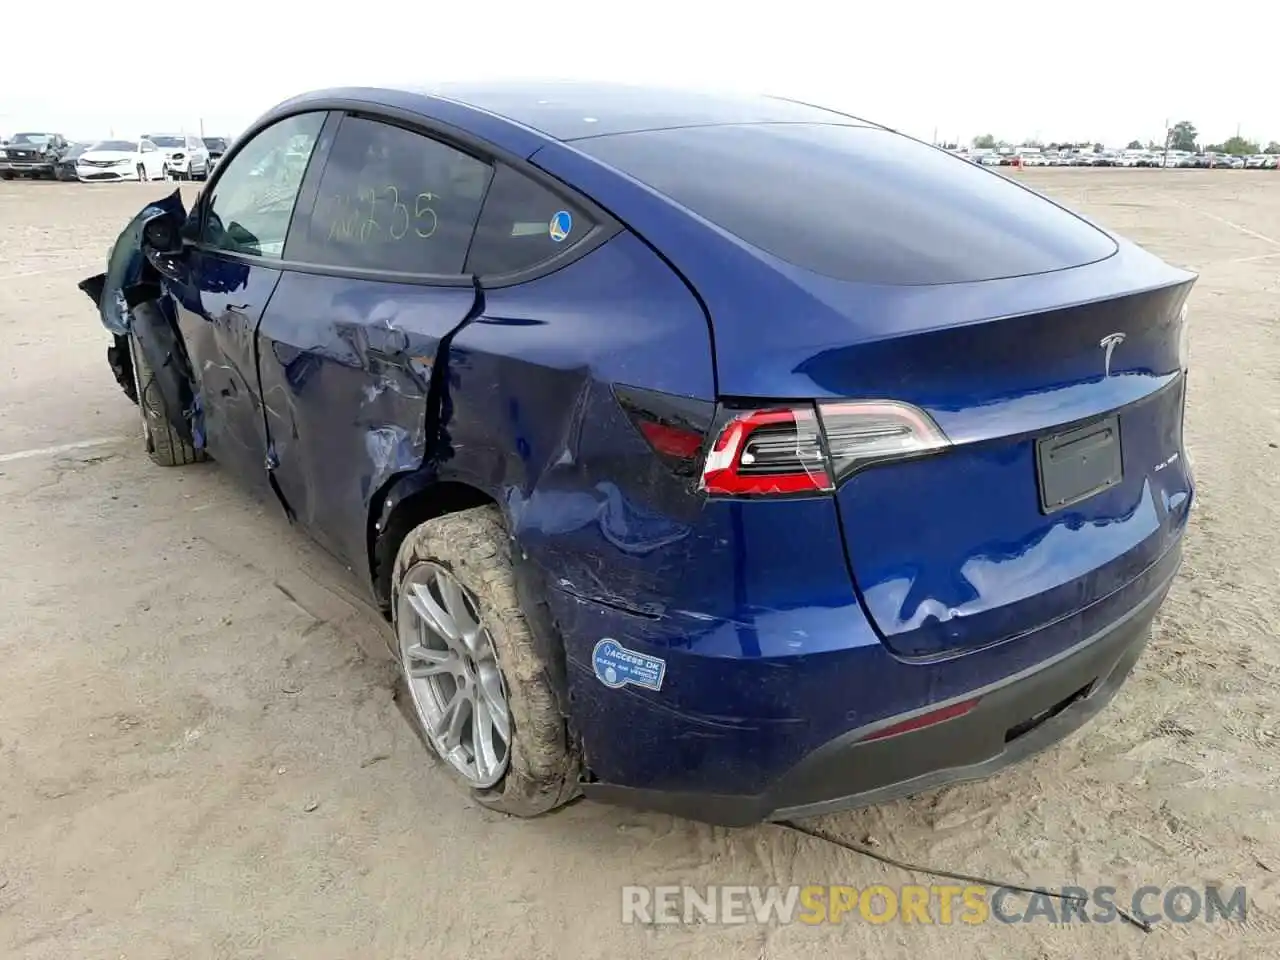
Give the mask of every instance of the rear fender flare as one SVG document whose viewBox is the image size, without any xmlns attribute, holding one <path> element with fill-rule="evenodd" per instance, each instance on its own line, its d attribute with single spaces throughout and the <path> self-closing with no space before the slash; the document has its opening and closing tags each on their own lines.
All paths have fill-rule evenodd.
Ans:
<svg viewBox="0 0 1280 960">
<path fill-rule="evenodd" d="M 509 514 L 502 499 L 469 483 L 434 464 L 391 479 L 380 498 L 374 500 L 370 530 L 370 566 L 373 593 L 379 606 L 386 612 L 390 609 L 389 572 L 400 542 L 411 527 L 427 519 L 486 503 L 494 503 L 502 510 L 510 542 L 510 553 L 521 610 L 530 626 L 535 648 L 546 669 L 548 679 L 561 714 L 567 717 L 569 705 L 567 662 L 563 640 L 547 601 L 549 587 L 545 573 L 528 555 L 516 538 Z"/>
</svg>

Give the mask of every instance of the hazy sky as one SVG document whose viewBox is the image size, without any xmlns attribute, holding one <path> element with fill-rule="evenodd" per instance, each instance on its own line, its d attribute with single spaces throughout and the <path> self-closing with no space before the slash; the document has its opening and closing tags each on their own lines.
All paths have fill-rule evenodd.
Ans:
<svg viewBox="0 0 1280 960">
<path fill-rule="evenodd" d="M 640 3 L 486 0 L 449 4 L 380 0 L 349 3 L 213 0 L 181 13 L 165 4 L 135 5 L 135 15 L 84 0 L 63 0 L 7 17 L 0 69 L 0 131 L 57 128 L 73 138 L 177 129 L 232 135 L 265 109 L 290 95 L 323 86 L 516 77 L 604 79 L 776 93 L 830 105 L 920 136 L 966 140 L 985 131 L 1005 139 L 1098 139 L 1109 145 L 1162 137 L 1164 120 L 1191 119 L 1208 143 L 1241 132 L 1251 139 L 1280 140 L 1280 14 L 1275 3 L 1123 0 L 887 0 L 740 2 L 649 0 Z"/>
</svg>

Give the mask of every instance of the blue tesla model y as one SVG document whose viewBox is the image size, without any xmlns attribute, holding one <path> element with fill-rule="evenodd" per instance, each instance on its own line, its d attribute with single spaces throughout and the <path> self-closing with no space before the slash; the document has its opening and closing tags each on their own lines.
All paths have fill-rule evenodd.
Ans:
<svg viewBox="0 0 1280 960">
<path fill-rule="evenodd" d="M 262 117 L 229 150 L 189 212 L 178 194 L 148 205 L 120 235 L 105 273 L 82 282 L 113 337 L 108 359 L 124 390 L 140 404 L 148 454 L 165 466 L 209 459 L 269 499 L 356 574 L 390 622 L 406 713 L 449 772 L 483 804 L 518 815 L 537 815 L 581 794 L 731 825 L 835 811 L 988 774 L 1055 741 L 1101 710 L 1134 666 L 1176 569 L 1194 489 L 1183 441 L 1187 274 L 1011 180 L 876 124 L 800 102 L 567 83 L 446 87 L 434 90 L 335 89 L 292 98 Z"/>
</svg>

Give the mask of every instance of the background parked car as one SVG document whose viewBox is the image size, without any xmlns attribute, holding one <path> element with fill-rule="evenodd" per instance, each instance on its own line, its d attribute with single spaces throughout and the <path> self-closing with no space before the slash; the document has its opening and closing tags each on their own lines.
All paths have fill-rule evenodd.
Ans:
<svg viewBox="0 0 1280 960">
<path fill-rule="evenodd" d="M 167 174 L 179 180 L 197 180 L 207 178 L 210 168 L 208 151 L 200 137 L 183 134 L 144 134 L 143 138 L 152 142 L 165 154 L 167 166 Z"/>
<path fill-rule="evenodd" d="M 73 142 L 68 144 L 67 148 L 55 166 L 55 178 L 62 181 L 75 181 L 79 179 L 76 172 L 76 167 L 79 158 L 92 144 L 81 142 Z"/>
<path fill-rule="evenodd" d="M 16 177 L 54 178 L 56 165 L 68 146 L 65 136 L 56 133 L 20 132 L 13 135 L 3 151 L 4 156 L 0 158 L 0 177 L 6 180 Z"/>
<path fill-rule="evenodd" d="M 168 163 L 165 153 L 148 139 L 134 140 L 115 139 L 99 141 L 90 146 L 77 161 L 76 172 L 79 180 L 94 181 L 138 180 L 142 181 L 165 178 L 168 173 Z"/>
<path fill-rule="evenodd" d="M 229 146 L 227 139 L 222 137 L 205 137 L 202 142 L 206 149 L 208 155 L 210 172 L 215 167 L 227 150 Z"/>
</svg>

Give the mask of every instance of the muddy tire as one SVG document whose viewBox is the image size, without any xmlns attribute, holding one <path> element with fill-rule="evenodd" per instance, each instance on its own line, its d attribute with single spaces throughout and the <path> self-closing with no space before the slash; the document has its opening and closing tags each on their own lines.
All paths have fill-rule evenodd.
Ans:
<svg viewBox="0 0 1280 960">
<path fill-rule="evenodd" d="M 546 666 L 536 649 L 531 628 L 519 604 L 508 534 L 497 506 L 480 506 L 426 521 L 410 531 L 399 547 L 391 577 L 391 608 L 395 632 L 391 649 L 401 670 L 397 696 L 415 731 L 452 777 L 480 803 L 493 810 L 520 817 L 535 817 L 565 804 L 577 795 L 580 764 L 548 679 Z M 449 761 L 431 730 L 410 676 L 411 658 L 405 654 L 406 645 L 416 642 L 418 620 L 406 593 L 423 580 L 423 570 L 446 571 L 463 589 L 481 627 L 487 632 L 502 679 L 510 731 L 505 774 L 490 787 L 478 787 Z"/>
<path fill-rule="evenodd" d="M 173 427 L 162 395 L 156 384 L 154 375 L 134 336 L 130 335 L 128 341 L 131 365 L 134 378 L 134 393 L 141 416 L 144 442 L 148 456 L 155 464 L 168 467 L 206 461 L 205 451 L 196 449 L 177 434 Z"/>
</svg>

